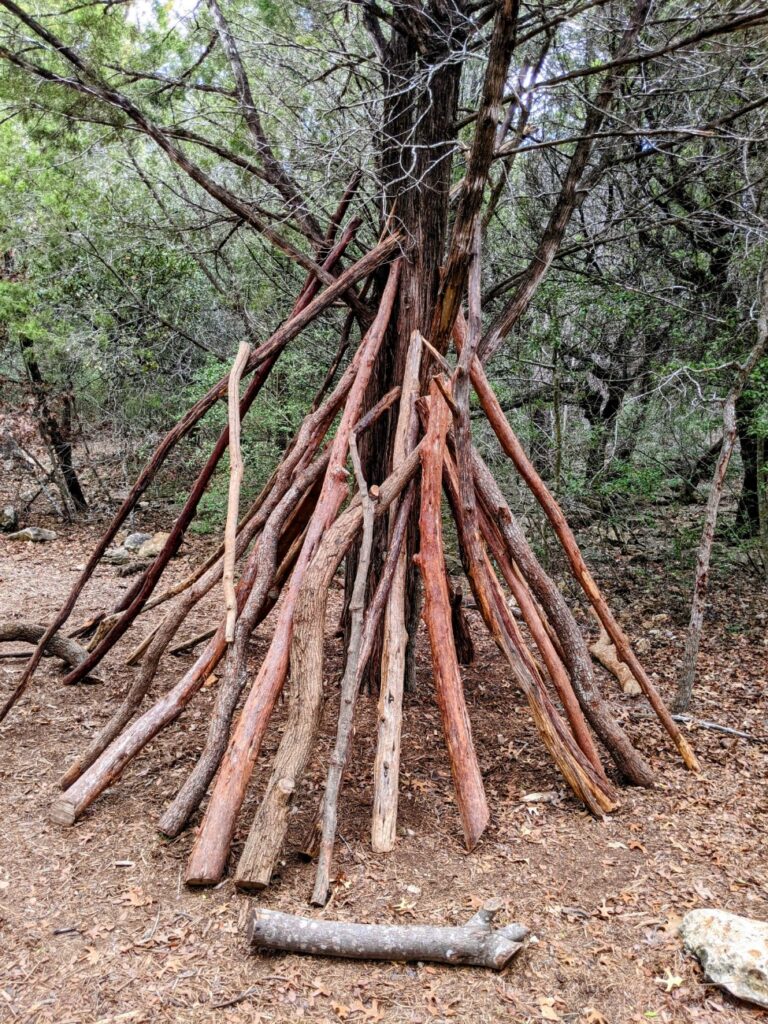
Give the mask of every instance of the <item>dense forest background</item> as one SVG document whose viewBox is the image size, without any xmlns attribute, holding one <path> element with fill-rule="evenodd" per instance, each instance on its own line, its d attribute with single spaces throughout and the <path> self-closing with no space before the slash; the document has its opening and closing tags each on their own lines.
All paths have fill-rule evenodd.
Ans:
<svg viewBox="0 0 768 1024">
<path fill-rule="evenodd" d="M 578 207 L 543 287 L 488 368 L 505 408 L 544 477 L 569 511 L 587 519 L 599 512 L 623 528 L 629 517 L 665 501 L 691 501 L 712 474 L 722 434 L 721 403 L 754 339 L 759 272 L 765 257 L 765 35 L 761 28 L 705 41 L 630 68 L 610 115 L 592 141 L 592 156 Z M 51 445 L 46 416 L 74 447 L 74 469 L 90 509 L 104 508 L 131 479 L 165 429 L 228 367 L 240 337 L 263 338 L 288 312 L 304 272 L 174 164 L 125 116 L 90 96 L 50 83 L 23 63 L 54 69 L 56 60 L 6 11 L 1 71 L 0 328 L 4 452 L 8 458 L 34 445 L 17 413 Z M 230 13 L 266 133 L 310 204 L 328 212 L 352 175 L 361 171 L 369 240 L 378 232 L 380 168 L 372 141 L 377 112 L 377 56 L 365 26 L 372 5 L 262 3 L 233 5 Z M 299 237 L 286 199 L 255 165 L 247 127 L 238 116 L 227 57 L 216 43 L 211 12 L 203 6 L 92 4 L 48 14 L 46 23 L 97 61 L 106 80 L 128 93 L 173 138 L 182 140 L 200 166 L 294 239 Z M 510 106 L 491 174 L 485 224 L 484 309 L 491 320 L 529 261 L 590 106 L 590 79 L 582 70 L 605 59 L 620 19 L 619 4 L 554 7 L 515 53 L 520 104 Z M 292 344 L 273 372 L 244 428 L 246 487 L 252 494 L 267 479 L 338 351 L 345 313 L 332 311 Z M 727 484 L 739 507 L 726 509 L 720 527 L 761 565 L 759 480 L 764 490 L 768 373 L 763 359 L 737 402 L 739 450 Z M 730 6 L 664 3 L 656 6 L 642 46 L 650 51 L 727 19 Z M 178 499 L 223 422 L 220 409 L 176 452 L 175 472 L 157 485 L 165 499 Z M 20 501 L 76 509 L 78 496 L 39 488 L 53 467 L 44 455 L 19 493 Z M 219 530 L 226 500 L 226 460 L 201 505 L 196 530 Z M 482 79 L 482 65 L 469 60 L 464 70 L 460 108 L 471 110 Z M 496 457 L 489 430 L 478 422 L 478 442 L 491 461 Z M 460 150 L 451 171 L 455 187 L 465 171 Z M 342 368 L 354 346 L 339 349 Z"/>
</svg>

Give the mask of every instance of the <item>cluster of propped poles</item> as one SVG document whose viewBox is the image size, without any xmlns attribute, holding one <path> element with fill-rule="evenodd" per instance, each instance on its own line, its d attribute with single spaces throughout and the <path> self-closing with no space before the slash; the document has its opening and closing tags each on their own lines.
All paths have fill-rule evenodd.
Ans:
<svg viewBox="0 0 768 1024">
<path fill-rule="evenodd" d="M 353 730 L 356 698 L 381 625 L 384 635 L 371 841 L 378 852 L 392 849 L 395 840 L 406 640 L 407 526 L 418 502 L 419 551 L 415 557 L 424 582 L 424 617 L 429 637 L 436 694 L 467 848 L 474 848 L 490 817 L 473 740 L 452 629 L 451 592 L 445 570 L 441 504 L 445 492 L 455 522 L 464 566 L 478 610 L 530 707 L 534 722 L 550 755 L 574 793 L 595 816 L 617 807 L 617 793 L 601 764 L 597 741 L 609 752 L 624 779 L 643 786 L 652 783 L 652 770 L 622 729 L 599 692 L 585 639 L 559 589 L 538 561 L 491 473 L 472 444 L 468 406 L 472 387 L 503 449 L 549 519 L 574 575 L 621 658 L 634 676 L 689 768 L 697 763 L 592 578 L 563 514 L 531 464 L 503 413 L 476 352 L 480 336 L 479 253 L 476 249 L 467 286 L 469 318 L 458 311 L 451 330 L 457 357 L 454 369 L 417 331 L 412 335 L 402 382 L 369 410 L 363 405 L 396 300 L 401 266 L 398 237 L 387 236 L 322 290 L 310 276 L 286 322 L 254 352 L 242 346 L 231 373 L 210 390 L 165 437 L 101 540 L 61 611 L 46 632 L 0 716 L 4 716 L 28 684 L 48 640 L 61 629 L 98 561 L 169 452 L 217 400 L 229 392 L 229 424 L 217 441 L 159 555 L 111 614 L 94 623 L 89 655 L 64 680 L 73 684 L 93 669 L 143 612 L 175 599 L 163 619 L 127 658 L 139 668 L 134 682 L 110 721 L 65 773 L 51 816 L 61 824 L 72 825 L 153 738 L 180 715 L 221 661 L 223 666 L 205 743 L 196 765 L 159 822 L 160 832 L 174 837 L 187 826 L 216 778 L 185 870 L 188 885 L 214 885 L 225 871 L 239 813 L 278 696 L 290 674 L 288 716 L 272 771 L 234 875 L 238 887 L 267 886 L 284 843 L 290 806 L 296 798 L 320 726 L 323 691 L 324 624 L 330 582 L 355 542 L 360 548 L 349 612 L 350 626 L 335 742 L 329 762 L 324 797 L 308 844 L 318 856 L 313 902 L 323 904 L 328 896 L 339 798 Z M 379 307 L 351 361 L 332 389 L 319 397 L 262 493 L 238 524 L 240 423 L 286 344 L 333 302 L 388 261 L 390 269 Z M 232 445 L 232 475 L 225 541 L 217 552 L 180 584 L 152 596 L 223 453 Z M 162 657 L 192 608 L 222 580 L 225 613 L 200 655 L 179 681 L 139 715 Z M 357 440 L 394 403 L 399 403 L 391 474 L 374 488 L 364 478 Z M 247 674 L 248 638 L 277 602 L 277 617 L 270 646 L 253 681 Z M 365 604 L 375 519 L 388 516 L 388 549 L 380 580 Z M 358 227 L 353 221 L 334 246 L 330 237 L 324 268 L 332 274 Z M 527 641 L 509 609 L 504 583 L 514 597 L 529 632 Z M 349 460 L 358 492 L 342 512 L 349 490 Z M 252 376 L 238 403 L 240 378 Z M 325 438 L 339 416 L 333 440 Z"/>
</svg>

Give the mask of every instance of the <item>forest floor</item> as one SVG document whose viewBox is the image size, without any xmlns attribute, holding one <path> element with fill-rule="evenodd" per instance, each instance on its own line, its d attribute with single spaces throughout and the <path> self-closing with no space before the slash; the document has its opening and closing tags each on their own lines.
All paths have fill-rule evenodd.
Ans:
<svg viewBox="0 0 768 1024">
<path fill-rule="evenodd" d="M 617 713 L 659 774 L 654 790 L 624 789 L 619 812 L 598 823 L 571 800 L 534 731 L 529 713 L 472 611 L 478 658 L 464 674 L 470 711 L 493 818 L 476 852 L 465 854 L 423 646 L 420 650 L 419 693 L 406 698 L 399 841 L 391 856 L 375 856 L 368 843 L 376 699 L 363 696 L 354 759 L 344 794 L 332 901 L 321 914 L 371 922 L 461 923 L 490 896 L 504 899 L 504 918 L 526 923 L 534 937 L 502 974 L 467 968 L 336 961 L 296 956 L 248 954 L 244 934 L 246 915 L 257 904 L 305 913 L 314 870 L 295 853 L 319 798 L 335 702 L 340 643 L 329 626 L 325 739 L 293 823 L 280 874 L 268 890 L 254 898 L 237 893 L 229 879 L 211 891 L 187 891 L 181 880 L 192 834 L 168 843 L 153 828 L 159 814 L 192 766 L 204 733 L 213 690 L 203 690 L 180 721 L 149 747 L 73 829 L 52 825 L 47 814 L 63 769 L 111 713 L 132 675 L 114 652 L 103 684 L 63 688 L 55 661 L 46 661 L 31 690 L 0 730 L 0 1021 L 46 1024 L 326 1021 L 330 1022 L 553 1021 L 593 1024 L 740 1022 L 768 1019 L 768 1013 L 736 1002 L 705 982 L 696 963 L 684 954 L 676 930 L 682 915 L 696 906 L 715 906 L 768 920 L 768 862 L 766 855 L 768 746 L 698 729 L 690 732 L 704 771 L 699 779 L 684 769 L 641 698 L 613 697 Z M 714 575 L 694 714 L 759 735 L 768 733 L 768 608 L 764 585 L 749 568 L 720 557 Z M 670 517 L 659 512 L 664 534 L 612 549 L 593 567 L 662 691 L 669 697 L 681 653 L 692 571 L 678 562 Z M 0 617 L 47 621 L 63 599 L 99 532 L 97 524 L 56 528 L 60 539 L 41 546 L 0 541 Z M 100 567 L 77 608 L 76 622 L 112 604 L 132 581 Z M 259 763 L 237 836 L 237 853 L 279 737 L 281 708 Z M 194 537 L 171 566 L 178 578 L 213 542 Z M 221 612 L 216 594 L 186 626 L 184 636 L 200 631 Z M 189 662 L 190 654 L 166 664 L 155 689 L 169 685 Z M 0 660 L 0 693 L 9 692 L 21 662 Z M 163 528 L 162 515 L 145 512 L 135 528 Z M 253 645 L 255 663 L 269 634 L 269 620 Z M 531 793 L 552 794 L 544 803 L 523 801 Z M 144 619 L 128 639 L 144 633 Z M 585 546 L 601 549 L 589 534 Z"/>
</svg>

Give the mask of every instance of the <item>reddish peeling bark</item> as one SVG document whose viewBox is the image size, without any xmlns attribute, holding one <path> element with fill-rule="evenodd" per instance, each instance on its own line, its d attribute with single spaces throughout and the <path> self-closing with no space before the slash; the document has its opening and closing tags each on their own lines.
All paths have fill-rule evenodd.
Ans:
<svg viewBox="0 0 768 1024">
<path fill-rule="evenodd" d="M 445 574 L 441 516 L 442 472 L 446 446 L 446 436 L 451 424 L 451 413 L 435 383 L 430 388 L 428 425 L 422 448 L 421 508 L 419 517 L 420 545 L 418 564 L 423 578 L 424 596 L 424 618 L 428 631 L 435 675 L 436 692 L 467 849 L 474 849 L 490 818 L 479 765 L 474 747 L 451 626 L 451 607 Z"/>
<path fill-rule="evenodd" d="M 399 266 L 396 262 L 390 271 L 390 278 L 377 316 L 358 351 L 353 382 L 333 444 L 329 465 L 322 492 L 310 523 L 300 556 L 283 600 L 272 643 L 246 701 L 228 747 L 206 812 L 189 859 L 185 879 L 191 885 L 215 884 L 223 874 L 236 821 L 269 718 L 287 673 L 294 609 L 303 577 L 323 534 L 335 517 L 347 493 L 346 476 L 344 469 L 350 433 L 359 417 L 365 390 L 390 317 L 398 285 Z"/>
<path fill-rule="evenodd" d="M 583 559 L 573 534 L 562 511 L 531 463 L 509 424 L 491 387 L 481 363 L 476 357 L 472 362 L 470 372 L 472 383 L 484 411 L 502 447 L 539 503 L 550 522 L 563 548 L 575 576 L 616 647 L 617 652 L 633 673 L 657 716 L 679 751 L 686 765 L 694 771 L 699 771 L 699 765 L 691 747 L 673 720 L 650 679 L 637 659 L 625 634 L 616 620 Z M 458 322 L 453 337 L 459 349 L 463 342 L 463 326 Z"/>
</svg>

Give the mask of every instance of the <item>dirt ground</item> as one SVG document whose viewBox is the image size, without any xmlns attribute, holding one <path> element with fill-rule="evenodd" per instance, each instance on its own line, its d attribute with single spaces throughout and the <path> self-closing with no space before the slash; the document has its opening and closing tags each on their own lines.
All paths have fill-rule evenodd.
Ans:
<svg viewBox="0 0 768 1024">
<path fill-rule="evenodd" d="M 29 693 L 0 730 L 0 1020 L 31 1024 L 179 1022 L 386 1021 L 561 1021 L 585 1024 L 644 1022 L 742 1022 L 768 1019 L 768 1013 L 737 1003 L 705 982 L 697 965 L 683 954 L 676 926 L 687 909 L 712 905 L 768 919 L 766 746 L 695 728 L 690 735 L 705 769 L 699 779 L 684 770 L 641 698 L 615 697 L 616 710 L 659 774 L 654 790 L 623 789 L 621 809 L 602 823 L 592 819 L 570 798 L 535 735 L 528 712 L 490 644 L 479 639 L 477 661 L 466 673 L 467 697 L 494 820 L 475 853 L 465 854 L 426 663 L 421 662 L 420 693 L 406 700 L 399 844 L 390 856 L 373 856 L 369 841 L 375 700 L 363 696 L 354 759 L 342 804 L 333 898 L 323 915 L 372 922 L 460 923 L 490 896 L 505 900 L 504 919 L 527 923 L 533 938 L 503 974 L 442 966 L 358 963 L 279 955 L 249 955 L 244 938 L 245 918 L 257 904 L 307 913 L 314 869 L 294 853 L 317 804 L 334 705 L 339 643 L 330 628 L 325 745 L 316 758 L 292 828 L 280 874 L 268 891 L 254 897 L 237 894 L 228 879 L 212 891 L 186 891 L 181 878 L 192 835 L 165 842 L 153 828 L 161 811 L 190 769 L 202 739 L 213 690 L 202 691 L 179 722 L 160 736 L 73 829 L 51 824 L 47 814 L 63 769 L 107 718 L 132 676 L 119 657 L 148 626 L 144 619 L 108 661 L 105 684 L 64 688 L 55 662 L 47 660 Z M 757 734 L 766 734 L 768 640 L 766 592 L 748 568 L 722 564 L 717 571 L 702 658 L 696 715 Z M 618 553 L 594 567 L 663 691 L 669 695 L 682 647 L 688 580 L 662 545 L 651 561 Z M 42 546 L 0 540 L 0 617 L 47 621 L 70 587 L 98 532 L 95 525 L 58 529 L 60 539 Z M 75 623 L 113 603 L 130 583 L 107 565 L 99 570 L 77 608 Z M 238 830 L 237 853 L 279 736 L 282 711 L 272 727 Z M 177 578 L 212 543 L 196 537 L 172 566 Z M 190 661 L 188 655 L 171 660 L 156 682 L 156 690 L 168 686 Z M 217 598 L 199 610 L 183 635 L 192 635 L 213 620 Z M 9 693 L 21 662 L 0 660 L 0 694 Z M 253 648 L 254 663 L 270 630 L 267 622 Z M 530 793 L 552 793 L 546 802 L 523 802 Z"/>
</svg>

